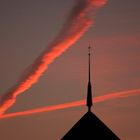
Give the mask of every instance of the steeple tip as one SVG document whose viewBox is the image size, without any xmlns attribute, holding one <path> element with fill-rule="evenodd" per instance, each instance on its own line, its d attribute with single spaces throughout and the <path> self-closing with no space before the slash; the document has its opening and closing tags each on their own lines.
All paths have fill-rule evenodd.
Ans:
<svg viewBox="0 0 140 140">
<path fill-rule="evenodd" d="M 90 51 L 91 47 L 90 44 L 88 48 L 89 50 L 88 54 L 89 56 L 89 62 L 88 66 L 89 64 L 88 75 L 88 79 L 89 77 L 88 81 L 87 94 L 87 103 L 88 111 L 91 111 L 91 108 L 93 104 L 92 101 L 92 93 L 91 80 L 90 67 L 90 58 L 91 52 Z"/>
</svg>

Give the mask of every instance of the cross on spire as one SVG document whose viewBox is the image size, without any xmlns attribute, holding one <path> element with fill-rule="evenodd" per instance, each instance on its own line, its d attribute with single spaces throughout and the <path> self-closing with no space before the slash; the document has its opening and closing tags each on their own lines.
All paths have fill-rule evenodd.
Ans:
<svg viewBox="0 0 140 140">
<path fill-rule="evenodd" d="M 90 44 L 88 48 L 89 52 L 88 51 L 89 59 L 89 82 L 90 80 L 90 54 L 91 56 L 90 51 L 91 47 Z"/>
</svg>

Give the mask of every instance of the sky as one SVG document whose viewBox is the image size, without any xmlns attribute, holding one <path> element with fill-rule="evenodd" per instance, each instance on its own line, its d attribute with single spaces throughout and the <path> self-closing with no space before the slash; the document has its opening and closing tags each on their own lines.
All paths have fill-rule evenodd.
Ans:
<svg viewBox="0 0 140 140">
<path fill-rule="evenodd" d="M 89 44 L 92 46 L 91 53 L 91 66 L 93 96 L 95 97 L 105 95 L 112 93 L 118 93 L 125 91 L 140 89 L 140 40 L 139 42 L 140 34 L 140 21 L 139 17 L 140 9 L 139 10 L 140 0 L 109 0 L 106 5 L 105 5 L 97 11 L 96 16 L 90 12 L 89 15 L 92 20 L 94 20 L 93 25 L 67 50 L 52 63 L 49 66 L 46 72 L 41 77 L 37 83 L 17 97 L 16 103 L 7 110 L 6 114 L 44 107 L 62 104 L 85 99 L 86 95 L 88 76 L 87 72 L 88 70 L 88 57 L 87 53 Z M 0 72 L 0 97 L 5 94 L 24 77 L 38 56 L 47 49 L 49 45 L 55 38 L 63 26 L 72 8 L 74 7 L 76 0 L 13 0 L 0 0 L 0 63 L 1 67 Z M 63 137 L 66 132 L 76 123 L 87 110 L 86 106 L 79 106 L 65 109 L 39 113 L 25 116 L 19 116 L 12 118 L 0 119 L 0 135 L 3 140 L 9 140 L 40 139 L 57 140 Z M 139 130 L 140 122 L 140 114 L 139 110 L 140 104 L 140 96 L 138 95 L 117 99 L 109 100 L 104 102 L 94 103 L 93 112 L 123 140 L 139 140 L 140 138 Z"/>
</svg>

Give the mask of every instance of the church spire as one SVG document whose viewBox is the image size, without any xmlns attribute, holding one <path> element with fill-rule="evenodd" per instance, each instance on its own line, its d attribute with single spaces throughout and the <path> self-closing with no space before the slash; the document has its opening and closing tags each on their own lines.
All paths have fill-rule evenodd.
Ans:
<svg viewBox="0 0 140 140">
<path fill-rule="evenodd" d="M 88 52 L 89 58 L 89 62 L 88 66 L 89 64 L 88 76 L 89 80 L 88 78 L 89 81 L 88 82 L 87 95 L 87 104 L 86 104 L 88 108 L 88 111 L 91 111 L 91 108 L 93 104 L 92 101 L 92 89 L 91 84 L 90 71 L 90 51 L 91 47 L 89 46 L 88 50 L 89 48 L 89 54 Z"/>
</svg>

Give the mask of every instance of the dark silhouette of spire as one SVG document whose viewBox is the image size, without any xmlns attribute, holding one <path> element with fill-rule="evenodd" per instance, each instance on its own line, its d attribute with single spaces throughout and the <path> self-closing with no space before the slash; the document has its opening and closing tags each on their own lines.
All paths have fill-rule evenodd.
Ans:
<svg viewBox="0 0 140 140">
<path fill-rule="evenodd" d="M 89 78 L 87 90 L 87 104 L 88 110 L 86 114 L 68 131 L 63 137 L 61 140 L 120 140 L 120 139 L 117 135 L 113 133 L 113 131 L 106 126 L 95 114 L 91 112 L 91 108 L 93 104 L 92 101 L 92 89 L 91 85 L 90 68 L 90 49 L 91 47 L 89 45 L 89 63 L 88 78 Z"/>
<path fill-rule="evenodd" d="M 88 66 L 89 64 L 88 76 L 89 80 L 88 78 L 89 81 L 88 82 L 87 95 L 87 103 L 88 111 L 91 111 L 91 108 L 93 104 L 92 101 L 92 93 L 91 80 L 90 75 L 91 77 L 90 72 L 90 54 L 91 56 L 90 51 L 91 47 L 89 46 L 88 50 L 89 49 L 88 57 L 89 55 L 89 62 Z"/>
</svg>

